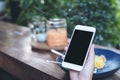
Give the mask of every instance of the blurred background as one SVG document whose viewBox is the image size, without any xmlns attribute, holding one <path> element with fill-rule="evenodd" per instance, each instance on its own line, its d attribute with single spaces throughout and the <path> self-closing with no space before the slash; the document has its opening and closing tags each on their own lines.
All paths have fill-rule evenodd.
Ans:
<svg viewBox="0 0 120 80">
<path fill-rule="evenodd" d="M 57 18 L 57 17 L 61 18 L 65 18 L 67 22 L 67 27 L 68 37 L 70 37 L 74 27 L 78 24 L 83 25 L 92 26 L 96 28 L 97 30 L 96 37 L 95 35 L 94 43 L 100 45 L 117 48 L 118 49 L 120 49 L 120 5 L 120 0 L 81 0 L 0 0 L 0 20 L 2 20 L 10 22 L 21 25 L 28 26 L 28 21 L 29 19 L 35 17 L 33 16 L 38 16 L 43 19 L 47 19 L 45 15 L 47 15 L 48 18 Z M 36 11 L 34 7 L 36 7 L 44 12 L 45 14 L 40 13 Z"/>
</svg>

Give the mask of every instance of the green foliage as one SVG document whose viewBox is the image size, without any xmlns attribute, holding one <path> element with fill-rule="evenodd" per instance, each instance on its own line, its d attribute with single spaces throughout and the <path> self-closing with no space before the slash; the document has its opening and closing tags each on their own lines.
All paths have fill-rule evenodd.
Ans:
<svg viewBox="0 0 120 80">
<path fill-rule="evenodd" d="M 70 36 L 74 27 L 78 24 L 82 25 L 86 25 L 96 27 L 97 30 L 96 35 L 94 41 L 96 44 L 105 45 L 112 44 L 110 45 L 115 45 L 120 43 L 120 36 L 119 38 L 120 32 L 120 12 L 115 1 L 115 0 L 80 0 L 20 0 L 22 10 L 17 22 L 20 24 L 22 24 L 29 18 L 35 15 L 44 16 L 41 14 L 36 12 L 34 8 L 33 7 L 35 6 L 43 10 L 50 18 L 57 17 L 63 17 L 67 19 L 67 28 L 69 36 Z M 44 3 L 43 3 L 39 1 L 44 1 Z"/>
</svg>

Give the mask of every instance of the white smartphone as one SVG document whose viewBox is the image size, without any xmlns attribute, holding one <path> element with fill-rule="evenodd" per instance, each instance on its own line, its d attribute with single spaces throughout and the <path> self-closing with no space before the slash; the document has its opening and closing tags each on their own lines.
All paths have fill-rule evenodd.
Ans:
<svg viewBox="0 0 120 80">
<path fill-rule="evenodd" d="M 96 30 L 94 27 L 87 26 L 77 25 L 76 25 L 73 32 L 70 43 L 69 42 L 68 51 L 67 49 L 65 57 L 62 63 L 62 66 L 66 68 L 71 69 L 78 71 L 81 71 L 85 63 L 89 50 L 95 34 Z"/>
</svg>

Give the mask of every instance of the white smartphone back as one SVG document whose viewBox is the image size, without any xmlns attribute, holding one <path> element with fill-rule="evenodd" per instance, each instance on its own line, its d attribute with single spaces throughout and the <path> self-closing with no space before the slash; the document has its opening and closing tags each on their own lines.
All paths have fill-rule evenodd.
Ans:
<svg viewBox="0 0 120 80">
<path fill-rule="evenodd" d="M 74 29 L 73 34 L 72 34 L 70 43 L 68 47 L 68 51 L 67 49 L 65 57 L 62 63 L 62 66 L 66 68 L 71 69 L 78 71 L 81 71 L 86 61 L 88 53 L 94 37 L 96 30 L 94 27 L 80 25 L 76 25 Z"/>
</svg>

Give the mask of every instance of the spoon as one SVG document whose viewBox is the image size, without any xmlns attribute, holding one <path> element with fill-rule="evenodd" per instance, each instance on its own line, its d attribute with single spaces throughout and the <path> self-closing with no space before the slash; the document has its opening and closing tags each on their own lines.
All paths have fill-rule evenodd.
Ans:
<svg viewBox="0 0 120 80">
<path fill-rule="evenodd" d="M 53 49 L 51 49 L 52 54 L 53 53 L 61 56 L 64 57 L 65 55 Z"/>
<path fill-rule="evenodd" d="M 60 62 L 50 60 L 46 60 L 45 62 L 52 63 L 59 64 L 63 64 Z"/>
</svg>

